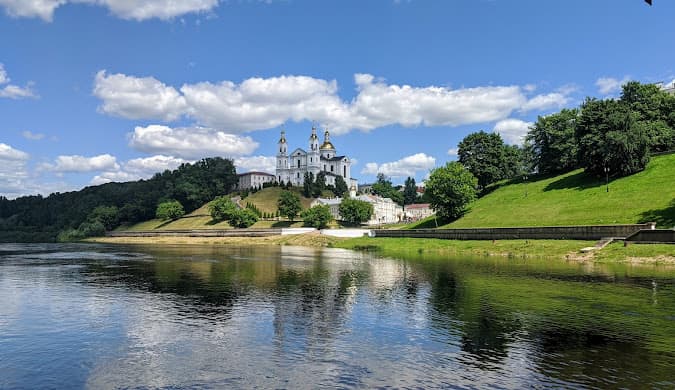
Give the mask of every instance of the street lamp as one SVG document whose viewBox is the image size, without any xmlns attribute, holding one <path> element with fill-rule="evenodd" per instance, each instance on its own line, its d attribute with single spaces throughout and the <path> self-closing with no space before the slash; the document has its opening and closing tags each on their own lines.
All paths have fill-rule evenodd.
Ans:
<svg viewBox="0 0 675 390">
<path fill-rule="evenodd" d="M 527 189 L 527 185 L 526 180 L 527 182 L 528 177 L 527 175 L 523 175 L 523 180 L 525 188 L 525 196 L 526 198 L 528 194 Z"/>
<path fill-rule="evenodd" d="M 603 169 L 606 175 L 606 192 L 609 192 L 608 181 L 608 174 L 610 170 L 610 168 L 605 166 Z"/>
</svg>

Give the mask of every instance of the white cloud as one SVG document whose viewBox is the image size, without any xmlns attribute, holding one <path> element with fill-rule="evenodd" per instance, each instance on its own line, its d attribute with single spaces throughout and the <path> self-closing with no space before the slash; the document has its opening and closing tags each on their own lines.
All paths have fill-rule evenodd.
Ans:
<svg viewBox="0 0 675 390">
<path fill-rule="evenodd" d="M 169 156 L 159 155 L 149 157 L 132 159 L 122 164 L 122 168 L 115 170 L 107 171 L 95 176 L 91 181 L 92 186 L 111 182 L 124 182 L 150 178 L 156 173 L 160 173 L 166 170 L 173 170 L 184 163 L 191 163 L 191 161 Z"/>
<path fill-rule="evenodd" d="M 23 161 L 29 158 L 28 154 L 20 150 L 14 148 L 9 145 L 0 142 L 0 160 Z"/>
<path fill-rule="evenodd" d="M 119 169 L 119 165 L 117 164 L 116 157 L 106 154 L 90 157 L 86 157 L 78 155 L 64 155 L 58 156 L 53 164 L 42 164 L 40 168 L 60 173 L 81 172 L 101 171 L 108 170 L 115 170 Z"/>
<path fill-rule="evenodd" d="M 220 0 L 93 0 L 0 0 L 0 4 L 11 17 L 37 17 L 47 21 L 51 21 L 56 8 L 68 4 L 83 3 L 99 5 L 108 8 L 112 14 L 124 19 L 141 20 L 156 18 L 163 20 L 169 20 L 181 15 L 199 12 L 207 12 L 215 8 Z"/>
<path fill-rule="evenodd" d="M 458 154 L 458 148 L 450 148 L 447 152 L 448 155 L 451 156 L 457 156 Z"/>
<path fill-rule="evenodd" d="M 33 133 L 30 131 L 23 131 L 21 134 L 23 137 L 29 140 L 42 140 L 45 136 L 45 134 L 39 133 Z"/>
<path fill-rule="evenodd" d="M 355 129 L 365 131 L 391 125 L 400 125 L 405 127 L 428 126 L 456 126 L 489 122 L 505 119 L 514 111 L 542 110 L 567 104 L 569 89 L 537 95 L 530 99 L 526 96 L 533 86 L 490 86 L 455 89 L 435 86 L 419 87 L 404 85 L 388 84 L 368 74 L 355 74 L 354 79 L 358 94 L 350 101 L 344 101 L 338 95 L 337 82 L 305 76 L 283 76 L 267 78 L 249 78 L 238 84 L 231 81 L 185 84 L 177 90 L 152 77 L 141 78 L 119 74 L 108 75 L 102 70 L 96 76 L 94 94 L 102 100 L 101 112 L 133 119 L 159 119 L 173 121 L 185 115 L 195 120 L 198 125 L 233 133 L 267 129 L 277 127 L 288 121 L 314 120 L 329 128 L 333 134 L 342 134 Z"/>
<path fill-rule="evenodd" d="M 534 124 L 531 122 L 527 122 L 517 119 L 510 118 L 497 122 L 493 130 L 493 131 L 500 134 L 506 143 L 518 145 L 522 144 L 526 135 L 529 130 L 529 127 Z"/>
<path fill-rule="evenodd" d="M 0 89 L 0 98 L 20 99 L 25 98 L 33 98 L 38 97 L 32 89 L 32 83 L 28 83 L 25 87 L 21 87 L 16 85 L 9 84 Z M 8 75 L 2 63 L 0 63 L 0 85 L 8 84 L 11 80 Z"/>
<path fill-rule="evenodd" d="M 99 111 L 109 114 L 131 119 L 160 119 L 166 121 L 177 120 L 186 110 L 185 100 L 175 88 L 168 86 L 152 77 L 141 78 L 128 76 L 121 74 L 113 74 L 109 75 L 103 70 L 96 73 L 93 94 L 104 102 L 99 107 Z"/>
<path fill-rule="evenodd" d="M 249 137 L 243 137 L 208 128 L 199 127 L 175 128 L 159 125 L 152 125 L 145 127 L 136 127 L 134 132 L 130 134 L 130 146 L 141 151 L 176 156 L 189 159 L 217 156 L 226 157 L 247 155 L 251 153 L 258 147 L 258 143 Z"/>
<path fill-rule="evenodd" d="M 435 165 L 436 159 L 423 153 L 417 153 L 417 154 L 405 157 L 397 161 L 380 164 L 374 163 L 367 163 L 361 173 L 364 174 L 374 175 L 381 173 L 390 177 L 400 177 L 415 176 L 416 172 L 421 171 L 426 171 L 432 169 Z"/>
<path fill-rule="evenodd" d="M 521 108 L 521 111 L 525 112 L 534 110 L 539 111 L 548 109 L 553 108 L 560 108 L 566 105 L 569 101 L 569 97 L 565 93 L 559 92 L 553 92 L 555 93 L 542 94 L 535 96 L 527 101 Z"/>
<path fill-rule="evenodd" d="M 609 77 L 603 77 L 598 79 L 595 84 L 598 88 L 598 90 L 601 94 L 606 95 L 614 93 L 620 91 L 622 87 L 622 85 L 630 81 L 630 77 L 626 75 L 623 79 L 619 80 L 615 78 Z"/>
<path fill-rule="evenodd" d="M 250 171 L 260 171 L 270 173 L 274 173 L 276 168 L 276 158 L 267 156 L 250 156 L 248 157 L 240 157 L 235 159 L 234 162 L 238 173 L 242 173 Z"/>
</svg>

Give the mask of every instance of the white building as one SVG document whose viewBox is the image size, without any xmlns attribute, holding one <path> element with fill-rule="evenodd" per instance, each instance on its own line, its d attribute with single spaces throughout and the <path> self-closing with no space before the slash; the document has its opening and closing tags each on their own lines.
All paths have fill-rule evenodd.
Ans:
<svg viewBox="0 0 675 390">
<path fill-rule="evenodd" d="M 335 185 L 335 181 L 338 176 L 343 178 L 348 187 L 357 187 L 357 181 L 351 177 L 351 161 L 346 155 L 338 155 L 337 150 L 331 142 L 329 133 L 326 129 L 324 136 L 324 141 L 320 146 L 315 127 L 312 127 L 312 133 L 309 139 L 308 151 L 298 148 L 289 154 L 285 131 L 282 131 L 278 146 L 276 162 L 276 180 L 280 183 L 286 183 L 290 181 L 294 186 L 303 186 L 305 173 L 311 172 L 315 178 L 321 172 L 325 173 L 327 185 Z"/>
<path fill-rule="evenodd" d="M 238 185 L 237 187 L 239 190 L 243 190 L 255 188 L 262 188 L 264 183 L 270 183 L 275 181 L 275 176 L 271 174 L 263 172 L 253 171 L 238 175 Z"/>
<path fill-rule="evenodd" d="M 403 220 L 403 208 L 389 198 L 384 198 L 373 195 L 359 195 L 354 197 L 355 199 L 367 202 L 373 205 L 373 214 L 370 220 L 364 224 L 373 225 L 397 223 Z M 318 198 L 312 202 L 311 206 L 321 205 L 325 205 L 329 206 L 331 214 L 335 220 L 342 220 L 341 216 L 339 212 L 339 206 L 342 201 L 341 198 L 326 199 L 324 198 Z"/>
<path fill-rule="evenodd" d="M 426 203 L 422 204 L 411 204 L 405 206 L 405 218 L 408 220 L 414 221 L 422 219 L 430 216 L 436 213 L 432 208 L 431 210 L 430 204 Z"/>
</svg>

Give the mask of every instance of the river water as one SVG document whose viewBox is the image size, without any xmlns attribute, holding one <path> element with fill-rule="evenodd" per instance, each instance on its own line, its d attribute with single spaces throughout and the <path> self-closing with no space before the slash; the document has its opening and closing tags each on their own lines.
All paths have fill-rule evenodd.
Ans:
<svg viewBox="0 0 675 390">
<path fill-rule="evenodd" d="M 90 244 L 48 245 L 0 244 L 0 388 L 272 388 L 365 387 L 424 388 L 675 388 L 675 269 L 664 266 L 592 266 L 573 263 L 498 258 L 453 259 L 412 256 L 407 259 L 393 259 L 343 250 L 288 247 L 229 248 L 205 246 L 183 247 L 110 246 Z"/>
</svg>

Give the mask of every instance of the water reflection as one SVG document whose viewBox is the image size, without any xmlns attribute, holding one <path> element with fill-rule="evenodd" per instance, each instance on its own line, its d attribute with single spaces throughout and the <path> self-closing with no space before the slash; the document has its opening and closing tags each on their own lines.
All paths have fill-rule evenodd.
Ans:
<svg viewBox="0 0 675 390">
<path fill-rule="evenodd" d="M 0 388 L 89 387 L 103 388 L 142 387 L 314 388 L 323 386 L 360 387 L 392 386 L 397 387 L 670 387 L 675 386 L 675 301 L 672 269 L 586 268 L 575 264 L 497 259 L 385 259 L 342 250 L 283 247 L 230 248 L 207 246 L 183 247 L 112 247 L 96 245 L 0 245 Z"/>
</svg>

